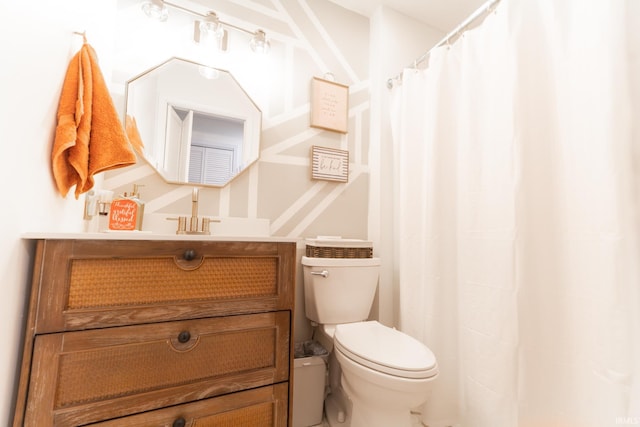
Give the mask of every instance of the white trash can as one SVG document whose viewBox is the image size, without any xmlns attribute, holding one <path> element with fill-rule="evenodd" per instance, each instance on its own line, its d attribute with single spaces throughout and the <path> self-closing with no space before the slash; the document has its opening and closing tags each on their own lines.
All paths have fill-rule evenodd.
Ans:
<svg viewBox="0 0 640 427">
<path fill-rule="evenodd" d="M 312 356 L 308 357 L 294 358 L 293 399 L 293 427 L 306 427 L 322 425 L 326 375 L 326 356 Z"/>
</svg>

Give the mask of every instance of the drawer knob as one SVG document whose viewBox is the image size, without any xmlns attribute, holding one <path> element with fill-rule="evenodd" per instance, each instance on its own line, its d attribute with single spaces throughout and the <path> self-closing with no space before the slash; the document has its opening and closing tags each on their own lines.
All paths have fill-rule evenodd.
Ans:
<svg viewBox="0 0 640 427">
<path fill-rule="evenodd" d="M 195 259 L 196 255 L 196 254 L 195 250 L 191 249 L 188 249 L 187 251 L 186 249 L 183 255 L 183 258 L 188 261 Z"/>
<path fill-rule="evenodd" d="M 191 336 L 189 331 L 183 331 L 179 333 L 178 337 L 178 341 L 183 344 L 188 342 L 190 340 Z"/>
<path fill-rule="evenodd" d="M 180 417 L 173 421 L 172 427 L 185 427 L 186 423 L 185 419 L 182 417 Z"/>
</svg>

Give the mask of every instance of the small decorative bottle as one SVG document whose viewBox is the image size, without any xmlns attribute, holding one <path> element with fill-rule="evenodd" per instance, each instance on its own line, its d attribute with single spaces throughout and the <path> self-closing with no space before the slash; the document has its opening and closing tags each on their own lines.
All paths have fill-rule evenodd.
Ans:
<svg viewBox="0 0 640 427">
<path fill-rule="evenodd" d="M 141 231 L 144 212 L 144 202 L 140 199 L 139 192 L 140 185 L 134 184 L 132 193 L 128 195 L 126 192 L 121 196 L 112 200 L 109 214 L 109 229 L 117 231 Z"/>
</svg>

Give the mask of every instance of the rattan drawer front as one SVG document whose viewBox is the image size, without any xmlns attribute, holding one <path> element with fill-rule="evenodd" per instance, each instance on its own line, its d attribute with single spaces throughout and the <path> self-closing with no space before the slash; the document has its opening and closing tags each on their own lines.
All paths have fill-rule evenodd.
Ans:
<svg viewBox="0 0 640 427">
<path fill-rule="evenodd" d="M 174 241 L 170 242 L 132 241 L 54 241 L 43 242 L 42 269 L 38 277 L 40 288 L 35 333 L 47 333 L 165 321 L 291 309 L 292 304 L 295 275 L 295 243 Z"/>
<path fill-rule="evenodd" d="M 71 261 L 68 308 L 70 310 L 86 308 L 111 307 L 165 303 L 193 302 L 205 300 L 219 300 L 267 296 L 275 296 L 277 292 L 277 259 L 272 257 L 267 258 L 243 257 L 218 257 L 204 259 L 200 265 L 192 270 L 181 269 L 172 258 L 93 259 L 75 259 Z"/>
<path fill-rule="evenodd" d="M 27 412 L 27 425 L 50 425 L 54 419 L 56 425 L 79 424 L 187 402 L 192 400 L 288 380 L 289 360 L 289 312 L 277 312 L 123 327 L 44 335 L 37 337 L 34 352 L 34 373 L 30 388 Z"/>
<path fill-rule="evenodd" d="M 127 427 L 170 426 L 184 421 L 184 425 L 192 427 L 283 427 L 287 426 L 287 410 L 288 392 L 287 383 L 273 385 L 234 394 L 205 400 L 190 404 L 182 405 L 91 425 L 98 427 Z"/>
</svg>

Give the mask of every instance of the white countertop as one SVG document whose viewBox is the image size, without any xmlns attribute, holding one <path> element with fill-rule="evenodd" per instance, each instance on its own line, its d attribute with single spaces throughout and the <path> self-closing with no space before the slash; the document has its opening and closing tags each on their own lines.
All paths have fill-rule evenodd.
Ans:
<svg viewBox="0 0 640 427">
<path fill-rule="evenodd" d="M 25 239 L 39 240 L 40 239 L 66 239 L 99 240 L 128 240 L 183 241 L 233 241 L 256 242 L 274 242 L 299 243 L 303 239 L 272 236 L 241 236 L 209 235 L 169 234 L 163 234 L 140 231 L 104 231 L 106 232 L 86 233 L 42 232 L 32 232 L 24 233 L 21 237 Z"/>
</svg>

